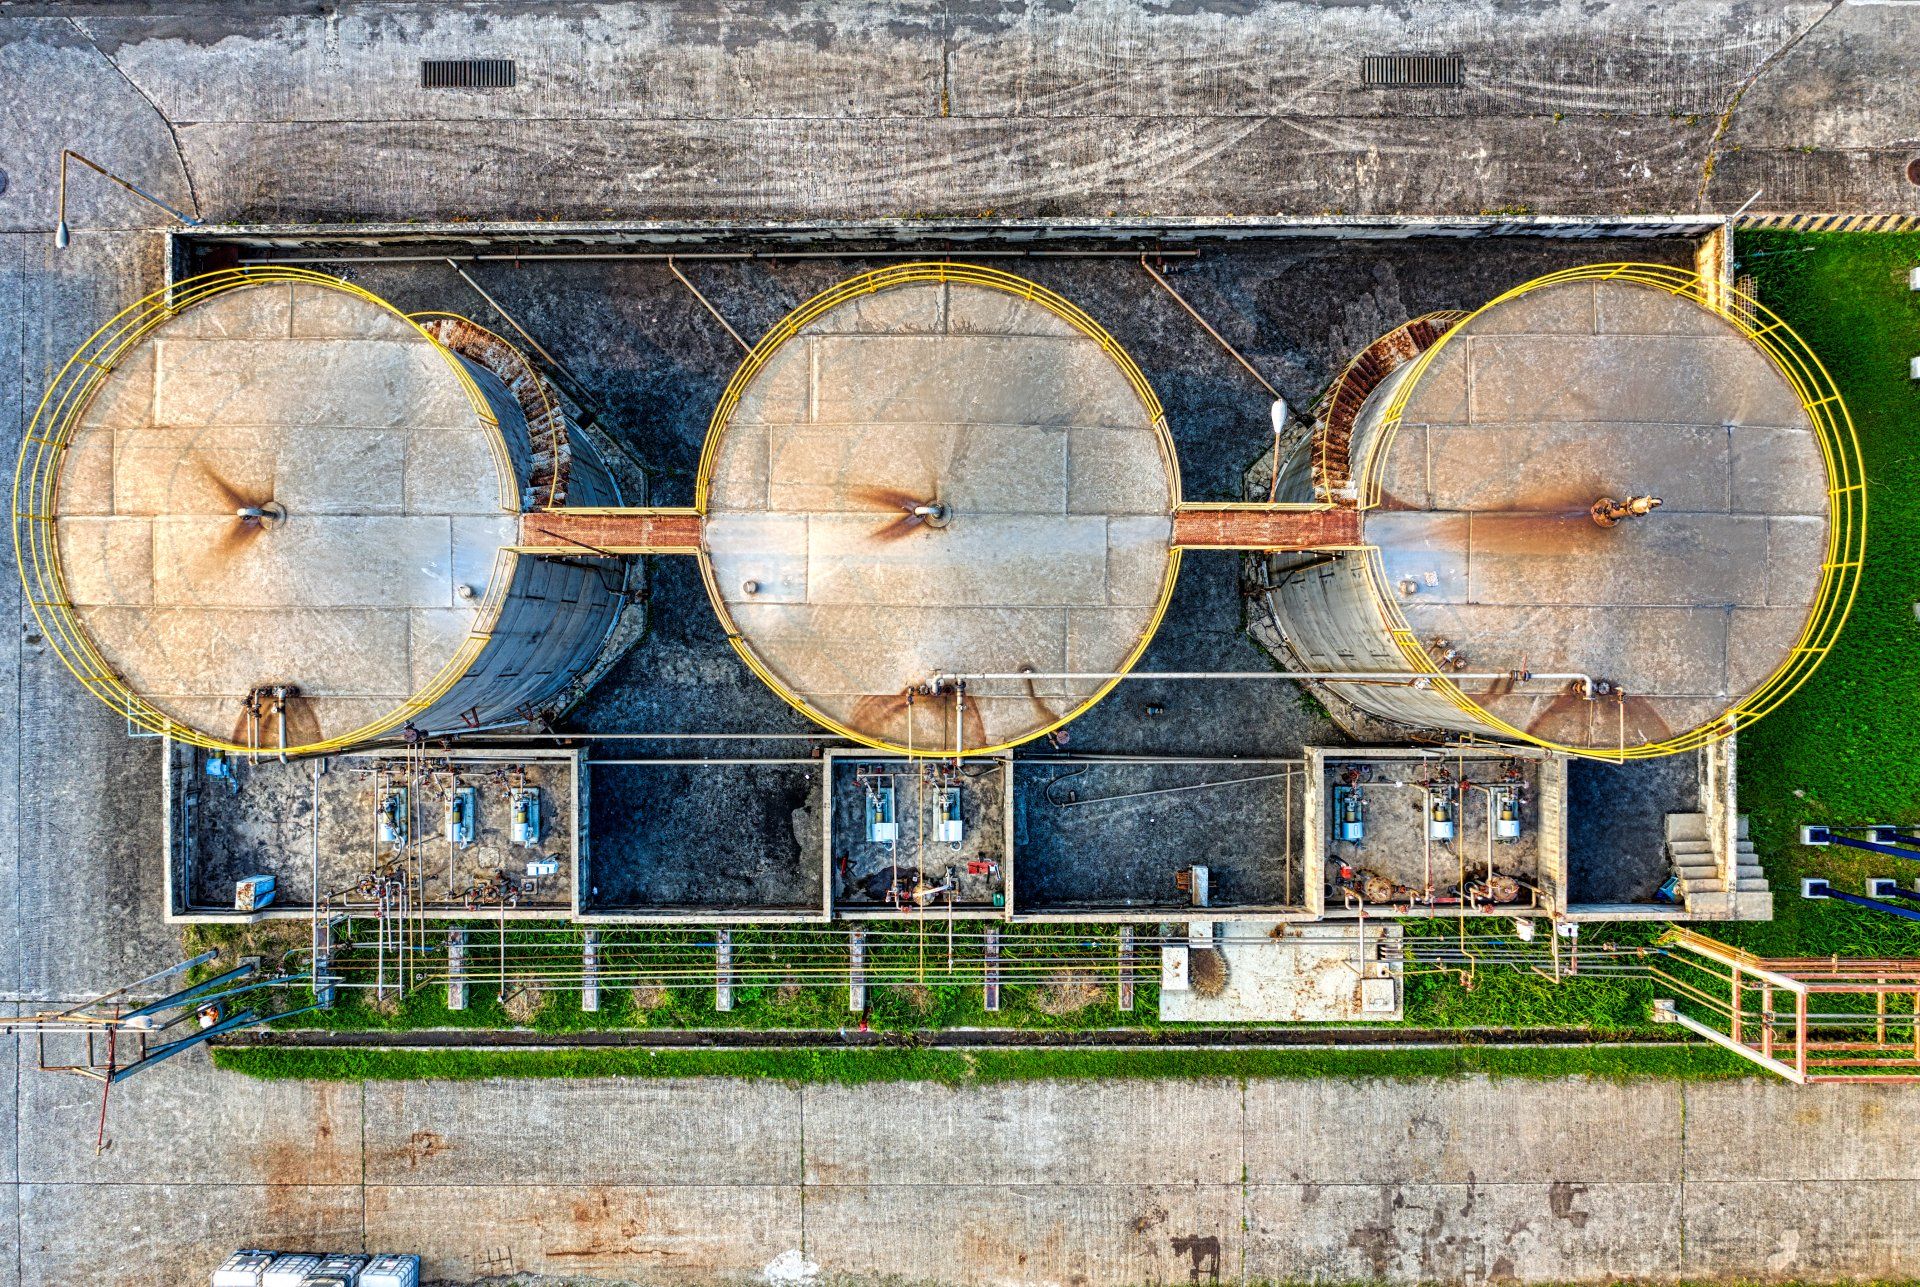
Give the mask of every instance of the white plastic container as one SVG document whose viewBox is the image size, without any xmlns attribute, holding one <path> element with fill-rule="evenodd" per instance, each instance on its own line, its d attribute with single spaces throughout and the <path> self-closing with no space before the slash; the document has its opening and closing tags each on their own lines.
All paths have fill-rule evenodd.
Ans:
<svg viewBox="0 0 1920 1287">
<path fill-rule="evenodd" d="M 318 1272 L 323 1262 L 323 1256 L 305 1253 L 291 1253 L 278 1256 L 260 1277 L 260 1287 L 304 1287 L 305 1280 L 312 1274 Z"/>
<path fill-rule="evenodd" d="M 374 1256 L 361 1273 L 359 1287 L 418 1287 L 420 1266 L 419 1256 L 410 1254 L 385 1254 Z"/>
<path fill-rule="evenodd" d="M 338 1280 L 342 1287 L 356 1287 L 362 1271 L 370 1259 L 367 1255 L 358 1253 L 334 1253 L 326 1256 L 317 1272 L 309 1277 L 307 1287 L 333 1287 L 333 1280 Z"/>
<path fill-rule="evenodd" d="M 213 1271 L 210 1280 L 210 1287 L 260 1287 L 263 1272 L 277 1259 L 277 1253 L 271 1251 L 243 1249 L 235 1252 Z"/>
</svg>

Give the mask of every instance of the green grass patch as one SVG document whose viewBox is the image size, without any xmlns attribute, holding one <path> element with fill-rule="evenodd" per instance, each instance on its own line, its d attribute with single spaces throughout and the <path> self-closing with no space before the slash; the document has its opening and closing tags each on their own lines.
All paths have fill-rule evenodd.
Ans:
<svg viewBox="0 0 1920 1287">
<path fill-rule="evenodd" d="M 796 1083 L 864 1084 L 909 1081 L 969 1084 L 1071 1079 L 1391 1077 L 1406 1078 L 1478 1074 L 1525 1077 L 1726 1078 L 1755 1075 L 1751 1065 L 1716 1048 L 1696 1046 L 1496 1048 L 1466 1047 L 1438 1050 L 1155 1050 L 1133 1051 L 1053 1049 L 961 1051 L 914 1048 L 746 1051 L 597 1049 L 567 1050 L 356 1050 L 225 1047 L 214 1050 L 215 1066 L 262 1078 L 341 1081 L 521 1077 L 758 1077 Z"/>
<path fill-rule="evenodd" d="M 1920 259 L 1920 234 L 1742 233 L 1735 244 L 1743 271 L 1753 273 L 1761 302 L 1785 319 L 1819 355 L 1844 397 L 1859 439 L 1868 481 L 1867 551 L 1858 596 L 1838 643 L 1809 682 L 1782 707 L 1740 735 L 1739 796 L 1775 895 L 1776 920 L 1717 929 L 1727 940 L 1767 955 L 1920 955 L 1920 925 L 1831 902 L 1807 902 L 1797 894 L 1801 876 L 1821 876 L 1856 894 L 1866 876 L 1892 876 L 1911 883 L 1920 864 L 1797 844 L 1799 824 L 1920 821 L 1920 627 L 1915 615 L 1920 586 L 1920 385 L 1909 378 L 1909 359 L 1920 352 L 1920 299 L 1908 287 L 1908 272 Z"/>
</svg>

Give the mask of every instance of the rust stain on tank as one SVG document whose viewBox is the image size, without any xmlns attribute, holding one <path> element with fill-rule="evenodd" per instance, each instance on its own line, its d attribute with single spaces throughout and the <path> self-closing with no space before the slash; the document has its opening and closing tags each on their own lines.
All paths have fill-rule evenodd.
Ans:
<svg viewBox="0 0 1920 1287">
<path fill-rule="evenodd" d="M 1606 535 L 1583 510 L 1558 513 L 1502 512 L 1472 513 L 1470 517 L 1477 520 L 1494 519 L 1498 522 L 1475 521 L 1471 523 L 1470 550 L 1476 556 L 1554 557 L 1574 555 Z"/>
<path fill-rule="evenodd" d="M 1583 742 L 1587 739 L 1592 704 L 1577 687 L 1569 686 L 1568 690 L 1559 695 L 1525 727 L 1528 734 L 1548 740 L 1564 742 Z"/>
<path fill-rule="evenodd" d="M 1314 437 L 1311 460 L 1314 485 L 1323 492 L 1337 491 L 1351 483 L 1350 449 L 1355 422 L 1368 397 L 1394 371 L 1427 350 L 1466 316 L 1461 312 L 1436 312 L 1412 320 L 1374 341 L 1350 362 L 1336 379 L 1324 399 L 1320 425 Z"/>
<path fill-rule="evenodd" d="M 257 745 L 271 749 L 280 744 L 279 719 L 273 708 L 273 698 L 264 698 L 261 713 L 256 721 L 242 706 L 236 718 L 229 740 L 240 745 Z M 293 747 L 307 745 L 324 740 L 322 725 L 310 699 L 297 695 L 291 695 L 280 700 L 284 702 L 287 733 L 286 746 Z M 277 681 L 262 681 L 255 690 L 270 690 Z"/>
</svg>

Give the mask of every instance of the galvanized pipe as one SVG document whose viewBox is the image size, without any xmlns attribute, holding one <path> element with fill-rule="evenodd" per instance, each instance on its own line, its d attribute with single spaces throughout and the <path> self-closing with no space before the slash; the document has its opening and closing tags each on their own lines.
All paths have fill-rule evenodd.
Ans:
<svg viewBox="0 0 1920 1287">
<path fill-rule="evenodd" d="M 1513 680 L 1517 682 L 1533 680 L 1579 682 L 1587 700 L 1594 697 L 1594 680 L 1590 675 L 1578 672 L 1460 672 L 1433 674 L 1414 672 L 1262 671 L 1210 672 L 1034 672 L 934 673 L 929 682 L 934 693 L 951 684 L 979 681 L 1051 680 L 1101 682 L 1126 679 L 1183 681 L 1192 680 L 1285 680 L 1335 682 L 1378 682 L 1423 688 L 1430 687 L 1435 678 L 1482 681 Z"/>
</svg>

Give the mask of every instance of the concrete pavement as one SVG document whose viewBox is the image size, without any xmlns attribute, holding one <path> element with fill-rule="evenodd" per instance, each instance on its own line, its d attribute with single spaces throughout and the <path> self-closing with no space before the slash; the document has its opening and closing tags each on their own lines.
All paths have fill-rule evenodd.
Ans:
<svg viewBox="0 0 1920 1287">
<path fill-rule="evenodd" d="M 48 227 L 55 153 L 75 146 L 208 220 L 608 217 L 766 218 L 1005 215 L 1613 212 L 1731 209 L 1764 187 L 1757 209 L 1920 213 L 1920 191 L 1903 174 L 1914 151 L 1920 8 L 1904 4 L 1710 0 L 1682 5 L 1464 0 L 1328 6 L 1293 0 L 1191 5 L 900 0 L 744 7 L 707 0 L 655 5 L 208 4 L 163 1 L 139 5 L 17 5 L 0 22 L 0 163 L 10 174 L 0 228 Z M 1362 57 L 1407 52 L 1459 52 L 1466 70 L 1460 88 L 1388 89 L 1362 83 Z M 418 58 L 513 57 L 519 84 L 498 92 L 422 89 Z M 91 176 L 73 189 L 79 226 L 149 221 L 134 199 Z"/>
<path fill-rule="evenodd" d="M 1810 1093 L 1765 1080 L 1698 1084 L 1501 1080 L 1042 1083 L 953 1089 L 939 1086 L 814 1087 L 727 1080 L 319 1084 L 263 1083 L 210 1070 L 191 1059 L 144 1074 L 114 1091 L 108 1151 L 94 1155 L 98 1087 L 25 1068 L 18 1083 L 18 1177 L 0 1199 L 20 1207 L 19 1263 L 0 1262 L 0 1283 L 196 1284 L 225 1251 L 244 1244 L 420 1250 L 433 1277 L 465 1281 L 491 1270 L 617 1282 L 703 1282 L 757 1277 L 782 1252 L 795 1251 L 829 1279 L 1077 1285 L 1315 1280 L 1600 1282 L 1622 1278 L 1903 1278 L 1920 1272 L 1920 1255 L 1903 1233 L 1920 1213 L 1920 1163 L 1905 1146 L 1920 1115 L 1911 1094 L 1894 1088 L 1829 1087 Z"/>
</svg>

